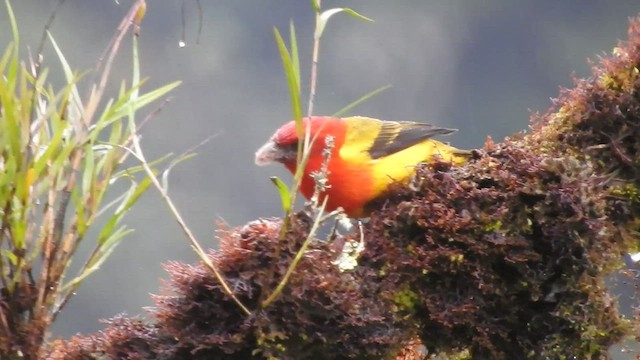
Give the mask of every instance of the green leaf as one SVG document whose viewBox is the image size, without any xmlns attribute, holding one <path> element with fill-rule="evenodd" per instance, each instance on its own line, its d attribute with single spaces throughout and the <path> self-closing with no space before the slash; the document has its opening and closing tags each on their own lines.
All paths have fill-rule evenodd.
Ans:
<svg viewBox="0 0 640 360">
<path fill-rule="evenodd" d="M 95 215 L 95 217 L 99 217 L 108 211 L 115 206 L 121 203 L 128 196 L 128 192 L 123 192 L 125 193 L 122 193 L 112 200 L 107 204 L 101 207 Z"/>
<path fill-rule="evenodd" d="M 100 231 L 98 238 L 98 244 L 102 245 L 106 241 L 112 236 L 113 230 L 120 220 L 124 213 L 132 207 L 143 193 L 148 189 L 152 182 L 150 178 L 146 177 L 140 184 L 133 184 L 131 188 L 121 197 L 118 198 L 122 200 L 114 213 Z M 104 209 L 99 212 L 102 213 Z"/>
<path fill-rule="evenodd" d="M 133 166 L 126 169 L 121 170 L 115 174 L 111 177 L 112 181 L 113 181 L 119 178 L 126 177 L 130 177 L 134 174 L 143 171 L 145 171 L 143 165 Z M 167 160 L 173 156 L 171 152 L 162 157 L 153 161 L 148 163 L 149 167 L 153 168 L 154 167 Z"/>
<path fill-rule="evenodd" d="M 0 250 L 2 253 L 1 257 L 2 256 L 6 256 L 11 263 L 11 264 L 15 266 L 18 262 L 18 257 L 12 252 L 7 249 L 0 249 Z"/>
<path fill-rule="evenodd" d="M 84 198 L 76 191 L 72 191 L 72 199 L 77 217 L 77 227 L 78 237 L 83 238 L 90 224 L 87 221 L 85 213 L 85 205 Z"/>
<path fill-rule="evenodd" d="M 64 55 L 51 34 L 47 32 L 50 40 L 57 54 L 63 68 L 63 70 L 66 79 L 69 84 L 73 84 L 75 83 L 77 76 L 75 76 L 69 64 Z M 84 108 L 77 87 L 74 85 L 71 91 L 72 96 L 71 97 L 70 105 L 76 108 L 77 112 L 80 109 Z"/>
<path fill-rule="evenodd" d="M 69 141 L 64 143 L 62 148 L 60 152 L 55 155 L 57 155 L 53 160 L 48 170 L 49 174 L 60 174 L 63 168 L 67 166 L 69 161 L 70 155 L 77 145 L 75 142 Z"/>
<path fill-rule="evenodd" d="M 300 89 L 299 80 L 294 69 L 292 59 L 286 46 L 278 30 L 274 27 L 274 33 L 280 54 L 289 89 L 292 109 L 295 120 L 302 118 L 302 112 L 299 89 Z"/>
<path fill-rule="evenodd" d="M 5 2 L 11 26 L 13 38 L 13 45 L 12 58 L 9 64 L 9 70 L 7 74 L 8 84 L 15 84 L 15 81 L 18 75 L 19 63 L 18 59 L 19 53 L 19 33 L 16 19 L 9 0 L 5 0 Z"/>
<path fill-rule="evenodd" d="M 3 85 L 4 89 L 0 89 L 0 102 L 2 105 L 2 134 L 0 134 L 2 140 L 0 144 L 5 144 L 8 148 L 2 150 L 6 151 L 14 157 L 20 157 L 17 161 L 22 162 L 21 156 L 22 152 L 20 141 L 21 137 L 19 123 L 20 110 L 15 93 L 15 77 L 7 75 L 6 80 Z M 12 72 L 12 65 L 15 61 L 11 60 L 9 67 L 9 73 Z"/>
<path fill-rule="evenodd" d="M 113 234 L 114 228 L 118 223 L 122 214 L 123 213 L 116 213 L 110 217 L 101 230 L 98 236 L 98 244 L 103 245 Z"/>
<path fill-rule="evenodd" d="M 82 177 L 82 190 L 84 194 L 88 195 L 90 194 L 95 181 L 95 159 L 94 152 L 90 143 L 85 147 L 84 156 L 84 166 L 82 169 L 83 172 Z"/>
<path fill-rule="evenodd" d="M 298 86 L 297 91 L 299 95 L 300 91 L 300 71 L 299 56 L 295 28 L 293 21 L 290 21 L 290 38 L 291 54 L 291 58 L 292 70 L 294 71 L 295 77 L 297 80 Z"/>
<path fill-rule="evenodd" d="M 109 140 L 109 143 L 119 143 L 117 144 L 124 142 L 124 137 L 123 133 L 122 122 L 116 121 L 117 122 L 113 122 L 113 124 L 111 128 Z"/>
<path fill-rule="evenodd" d="M 130 209 L 137 201 L 142 194 L 147 190 L 152 183 L 152 181 L 149 177 L 145 177 L 138 185 L 129 197 L 123 207 L 118 209 L 118 213 L 123 213 Z"/>
<path fill-rule="evenodd" d="M 5 0 L 6 7 L 10 22 L 13 38 L 16 44 L 18 43 L 19 39 L 19 33 L 15 16 L 9 0 Z"/>
<path fill-rule="evenodd" d="M 132 66 L 133 68 L 132 80 L 132 84 L 138 84 L 140 81 L 140 77 L 139 56 L 137 38 L 139 37 L 135 36 L 134 35 L 133 42 L 133 54 L 132 58 L 133 62 Z M 136 99 L 138 96 L 138 90 L 137 90 L 132 93 L 131 99 Z"/>
<path fill-rule="evenodd" d="M 136 93 L 140 86 L 140 84 L 136 84 L 134 88 L 130 90 L 117 101 L 112 112 L 107 115 L 112 122 L 128 115 L 130 111 L 136 111 L 152 102 L 157 100 L 171 91 L 181 84 L 181 81 L 176 81 L 163 86 L 143 95 L 134 97 L 133 94 Z"/>
<path fill-rule="evenodd" d="M 126 235 L 130 234 L 133 230 L 122 227 L 117 230 L 101 244 L 99 246 L 98 250 L 87 263 L 87 265 L 78 276 L 75 277 L 70 281 L 62 286 L 61 292 L 64 292 L 73 287 L 76 288 L 90 275 L 99 269 L 100 267 L 109 256 L 115 248 Z"/>
<path fill-rule="evenodd" d="M 344 12 L 358 19 L 373 22 L 373 20 L 364 16 L 349 8 L 334 8 L 332 9 L 326 10 L 321 13 L 317 16 L 317 20 L 316 29 L 314 35 L 314 39 L 319 39 L 322 35 L 323 32 L 330 17 L 338 13 Z"/>
<path fill-rule="evenodd" d="M 68 84 L 51 99 L 49 99 L 49 106 L 46 112 L 46 117 L 49 121 L 50 132 L 46 133 L 46 139 L 41 139 L 39 146 L 46 146 L 45 150 L 37 156 L 34 167 L 34 175 L 37 180 L 40 176 L 41 172 L 47 167 L 52 159 L 59 150 L 60 152 L 64 139 L 68 145 L 74 142 L 70 139 L 65 139 L 65 135 L 68 131 L 69 123 L 61 118 L 61 112 L 64 105 L 68 101 L 74 86 L 73 84 Z M 74 80 L 77 81 L 79 77 Z"/>
<path fill-rule="evenodd" d="M 318 0 L 313 0 L 311 1 L 312 5 L 312 6 L 314 10 L 314 12 L 319 13 L 320 11 L 320 7 L 317 1 Z"/>
<path fill-rule="evenodd" d="M 280 196 L 281 202 L 282 207 L 286 215 L 291 211 L 292 203 L 291 194 L 286 184 L 281 180 L 277 177 L 273 176 L 270 179 L 274 184 L 277 188 Z"/>
<path fill-rule="evenodd" d="M 12 55 L 15 47 L 15 43 L 9 43 L 6 48 L 5 52 L 0 60 L 0 73 L 4 73 L 7 66 L 7 65 L 11 59 L 13 59 Z M 4 84 L 6 79 L 0 79 Z"/>
<path fill-rule="evenodd" d="M 25 210 L 24 206 L 15 196 L 12 202 L 12 207 L 10 215 L 10 223 L 13 245 L 16 249 L 25 249 L 25 238 L 27 227 L 27 223 L 25 220 Z"/>
<path fill-rule="evenodd" d="M 169 189 L 169 176 L 173 168 L 177 165 L 196 156 L 196 153 L 187 153 L 171 161 L 167 167 L 162 173 L 162 187 L 166 193 Z"/>
<path fill-rule="evenodd" d="M 134 109 L 137 110 L 160 98 L 181 84 L 181 81 L 175 81 L 142 95 L 135 99 L 134 105 Z"/>
<path fill-rule="evenodd" d="M 372 91 L 368 93 L 351 103 L 347 105 L 333 114 L 332 117 L 340 117 L 357 106 L 366 101 L 391 88 L 391 85 L 386 85 Z"/>
</svg>

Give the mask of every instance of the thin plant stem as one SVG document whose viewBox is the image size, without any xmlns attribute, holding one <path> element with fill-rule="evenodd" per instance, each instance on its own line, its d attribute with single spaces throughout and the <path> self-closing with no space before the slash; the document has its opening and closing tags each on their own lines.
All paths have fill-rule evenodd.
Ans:
<svg viewBox="0 0 640 360">
<path fill-rule="evenodd" d="M 328 197 L 325 197 L 321 206 L 320 206 L 318 214 L 310 231 L 307 237 L 288 268 L 283 277 L 272 293 L 261 303 L 261 307 L 265 308 L 275 301 L 282 292 L 303 256 L 306 250 L 311 243 L 320 224 L 320 220 L 327 203 Z"/>
<path fill-rule="evenodd" d="M 140 162 L 145 171 L 167 205 L 181 228 L 187 237 L 191 245 L 204 263 L 213 273 L 225 292 L 240 308 L 246 315 L 251 315 L 251 311 L 234 295 L 220 271 L 211 261 L 180 214 L 172 200 L 157 178 L 154 172 L 150 167 L 143 154 L 138 135 L 136 134 L 133 138 L 132 142 L 134 149 L 132 153 Z"/>
</svg>

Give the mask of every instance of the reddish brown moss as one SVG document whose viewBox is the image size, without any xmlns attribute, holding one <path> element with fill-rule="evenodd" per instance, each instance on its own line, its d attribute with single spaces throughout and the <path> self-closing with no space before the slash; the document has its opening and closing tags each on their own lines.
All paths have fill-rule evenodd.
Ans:
<svg viewBox="0 0 640 360">
<path fill-rule="evenodd" d="M 385 285 L 384 297 L 399 303 L 398 310 L 408 312 L 422 332 L 422 341 L 433 352 L 468 350 L 474 359 L 522 358 L 606 358 L 608 347 L 635 333 L 638 324 L 625 321 L 617 312 L 617 303 L 605 287 L 604 278 L 620 267 L 625 252 L 636 249 L 639 241 L 640 143 L 640 19 L 634 19 L 630 24 L 629 41 L 620 44 L 611 58 L 603 59 L 591 78 L 577 81 L 574 89 L 564 90 L 552 109 L 544 115 L 535 116 L 532 134 L 492 146 L 486 154 L 460 169 L 448 169 L 447 164 L 434 164 L 421 168 L 414 185 L 396 189 L 383 208 L 372 216 L 367 232 L 368 246 L 362 262 L 367 266 L 380 269 L 380 279 Z"/>
<path fill-rule="evenodd" d="M 155 326 L 140 319 L 119 316 L 105 323 L 109 324 L 106 329 L 93 336 L 74 336 L 68 341 L 57 340 L 51 345 L 52 350 L 43 358 L 54 360 L 88 360 L 105 358 L 110 359 L 163 359 L 162 347 L 172 342 L 171 338 L 162 335 Z"/>
<path fill-rule="evenodd" d="M 604 354 L 610 345 L 619 341 L 629 330 L 628 324 L 620 318 L 603 282 L 603 270 L 615 268 L 625 245 L 607 214 L 608 202 L 600 179 L 570 159 L 546 160 L 512 142 L 508 142 L 464 168 L 441 172 L 425 167 L 420 169 L 414 188 L 399 188 L 383 209 L 372 215 L 366 234 L 367 248 L 361 261 L 364 266 L 380 269 L 383 297 L 402 304 L 400 311 L 410 310 L 411 319 L 422 332 L 422 341 L 433 353 L 469 350 L 473 359 L 525 358 L 532 354 L 540 355 L 555 351 L 580 358 Z M 406 305 L 408 291 L 413 294 Z"/>
<path fill-rule="evenodd" d="M 58 343 L 54 354 L 65 354 L 75 360 L 92 353 L 120 354 L 118 358 L 164 359 L 242 359 L 275 357 L 285 359 L 339 359 L 343 358 L 380 359 L 403 338 L 389 307 L 375 296 L 376 284 L 363 283 L 357 274 L 341 274 L 331 262 L 335 256 L 327 243 L 318 242 L 312 245 L 279 299 L 268 308 L 260 308 L 259 301 L 264 298 L 263 291 L 274 289 L 285 272 L 306 236 L 307 227 L 305 221 L 294 220 L 293 228 L 285 239 L 279 241 L 280 220 L 263 220 L 254 222 L 240 229 L 221 232 L 221 250 L 210 255 L 239 299 L 248 307 L 256 310 L 248 317 L 227 296 L 209 270 L 201 264 L 191 265 L 175 262 L 165 265 L 170 277 L 165 286 L 166 295 L 153 297 L 157 305 L 150 313 L 155 321 L 148 325 L 119 320 L 112 322 L 104 333 L 97 337 L 75 338 L 67 343 Z"/>
<path fill-rule="evenodd" d="M 602 58 L 598 64 L 592 67 L 592 77 L 585 79 L 575 79 L 575 88 L 562 90 L 559 98 L 554 100 L 554 106 L 545 115 L 535 115 L 533 131 L 525 140 L 526 146 L 552 156 L 564 155 L 569 153 L 579 159 L 590 162 L 595 168 L 595 172 L 601 175 L 608 175 L 637 185 L 640 178 L 640 122 L 640 18 L 635 18 L 630 21 L 627 41 L 619 43 L 610 57 Z"/>
</svg>

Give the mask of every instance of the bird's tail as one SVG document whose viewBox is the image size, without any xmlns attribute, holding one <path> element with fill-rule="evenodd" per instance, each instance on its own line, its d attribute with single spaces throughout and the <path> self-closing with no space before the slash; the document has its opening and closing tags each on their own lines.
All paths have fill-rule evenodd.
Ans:
<svg viewBox="0 0 640 360">
<path fill-rule="evenodd" d="M 453 155 L 466 158 L 470 158 L 473 154 L 474 153 L 470 150 L 454 149 L 452 152 Z"/>
<path fill-rule="evenodd" d="M 465 150 L 454 148 L 451 152 L 452 158 L 452 162 L 458 165 L 460 165 L 464 164 L 473 156 L 473 152 L 470 150 Z"/>
</svg>

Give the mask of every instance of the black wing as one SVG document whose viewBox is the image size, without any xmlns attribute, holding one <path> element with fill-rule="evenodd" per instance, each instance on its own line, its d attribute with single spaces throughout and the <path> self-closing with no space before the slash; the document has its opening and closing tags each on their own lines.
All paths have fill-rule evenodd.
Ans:
<svg viewBox="0 0 640 360">
<path fill-rule="evenodd" d="M 456 129 L 440 128 L 434 126 L 430 124 L 411 122 L 404 122 L 382 121 L 381 129 L 369 151 L 371 158 L 376 159 L 381 158 L 400 151 L 438 135 L 445 135 L 457 131 Z"/>
</svg>

